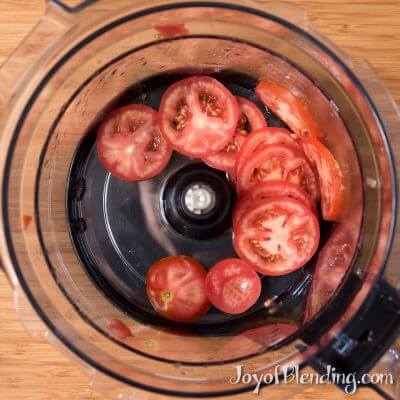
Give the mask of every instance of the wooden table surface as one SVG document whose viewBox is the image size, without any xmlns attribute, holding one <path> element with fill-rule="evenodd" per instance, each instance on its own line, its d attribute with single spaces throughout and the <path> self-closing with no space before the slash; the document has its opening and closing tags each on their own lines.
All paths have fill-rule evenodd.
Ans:
<svg viewBox="0 0 400 400">
<path fill-rule="evenodd" d="M 46 343 L 33 341 L 19 323 L 14 312 L 12 293 L 4 277 L 0 272 L 0 400 L 59 400 L 63 399 L 80 400 L 95 400 L 104 398 L 89 389 L 87 379 L 69 360 Z M 292 2 L 302 6 L 308 11 L 311 22 L 351 55 L 368 60 L 382 78 L 400 104 L 400 0 L 292 0 Z M 45 4 L 44 0 L 0 0 L 0 63 L 2 63 L 30 30 L 44 12 Z M 297 400 L 312 399 L 344 399 L 348 397 L 331 384 L 324 385 L 309 385 L 303 392 L 296 395 L 293 399 Z M 351 397 L 355 400 L 367 399 L 372 400 L 380 397 L 368 389 L 363 389 Z M 268 399 L 266 392 L 258 397 Z M 282 391 L 282 397 L 286 397 Z"/>
</svg>

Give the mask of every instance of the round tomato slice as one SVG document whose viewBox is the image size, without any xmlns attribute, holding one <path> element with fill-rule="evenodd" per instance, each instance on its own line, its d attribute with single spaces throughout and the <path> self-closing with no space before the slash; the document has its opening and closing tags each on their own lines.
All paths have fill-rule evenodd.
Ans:
<svg viewBox="0 0 400 400">
<path fill-rule="evenodd" d="M 329 150 L 321 143 L 318 141 L 304 138 L 300 140 L 300 142 L 306 155 L 309 160 L 315 167 L 318 173 L 321 192 L 321 201 L 322 215 L 325 220 L 334 221 L 339 219 L 341 211 L 343 198 L 342 179 L 342 174 L 339 166 L 336 160 Z"/>
<path fill-rule="evenodd" d="M 249 133 L 267 126 L 265 117 L 256 105 L 247 99 L 241 97 L 237 97 L 239 108 L 239 114 L 240 112 L 239 121 L 234 136 L 230 143 L 222 150 L 218 153 L 203 157 L 203 161 L 208 165 L 214 168 L 225 171 L 234 175 L 236 161 L 241 147 Z"/>
<path fill-rule="evenodd" d="M 256 202 L 253 206 L 237 223 L 234 235 L 234 247 L 238 255 L 252 266 L 261 274 L 275 276 L 287 274 L 304 266 L 317 251 L 320 234 L 318 221 L 314 213 L 298 200 L 287 197 L 277 197 L 266 202 L 263 200 Z"/>
<path fill-rule="evenodd" d="M 241 218 L 252 206 L 257 200 L 268 200 L 272 198 L 281 196 L 294 198 L 300 201 L 317 215 L 317 210 L 314 203 L 308 194 L 297 185 L 289 181 L 277 180 L 272 180 L 259 183 L 251 187 L 246 195 L 236 203 L 233 213 L 232 220 L 232 226 L 235 227 L 237 223 Z"/>
<path fill-rule="evenodd" d="M 153 264 L 147 273 L 146 282 L 146 290 L 149 301 L 157 312 L 161 315 L 169 319 L 179 322 L 190 322 L 198 319 L 205 314 L 210 306 L 205 289 L 205 284 L 206 270 L 201 264 L 191 257 L 183 256 L 172 256 L 160 260 Z"/>
<path fill-rule="evenodd" d="M 299 137 L 309 137 L 315 139 L 319 139 L 321 136 L 319 126 L 303 101 L 293 94 L 287 89 L 275 84 L 265 81 L 261 81 L 255 89 L 256 93 L 263 103 L 274 113 Z"/>
<path fill-rule="evenodd" d="M 236 161 L 235 168 L 235 172 L 237 176 L 241 167 L 246 159 L 255 151 L 262 145 L 271 144 L 288 144 L 296 146 L 300 148 L 296 141 L 292 137 L 290 133 L 287 129 L 281 128 L 272 127 L 268 127 L 257 131 L 252 133 L 252 135 L 248 136 L 242 145 Z"/>
<path fill-rule="evenodd" d="M 175 150 L 189 157 L 203 157 L 220 151 L 230 143 L 234 135 L 239 117 L 238 103 L 234 95 L 218 81 L 208 76 L 196 76 L 182 80 L 172 84 L 162 97 L 158 121 L 160 129 L 163 135 Z"/>
<path fill-rule="evenodd" d="M 276 144 L 274 145 L 264 145 L 254 152 L 244 163 L 240 169 L 237 179 L 237 188 L 239 195 L 243 195 L 247 191 L 256 184 L 264 181 L 277 180 L 282 180 L 291 182 L 303 188 L 311 197 L 316 202 L 319 197 L 319 189 L 317 179 L 313 170 L 303 152 L 293 145 Z"/>
<path fill-rule="evenodd" d="M 116 109 L 109 114 L 101 125 L 98 131 L 96 145 L 99 159 L 105 169 L 118 178 L 122 180 L 131 181 L 139 181 L 152 178 L 160 173 L 165 167 L 169 161 L 172 153 L 171 149 L 165 140 L 161 135 L 157 126 L 157 112 L 145 105 L 139 104 L 133 104 Z"/>
<path fill-rule="evenodd" d="M 212 267 L 209 271 L 206 278 L 206 291 L 209 299 L 214 306 L 221 311 L 231 314 L 239 314 L 244 312 L 254 305 L 260 296 L 261 290 L 261 281 L 255 270 L 242 260 L 231 258 L 219 262 Z"/>
</svg>

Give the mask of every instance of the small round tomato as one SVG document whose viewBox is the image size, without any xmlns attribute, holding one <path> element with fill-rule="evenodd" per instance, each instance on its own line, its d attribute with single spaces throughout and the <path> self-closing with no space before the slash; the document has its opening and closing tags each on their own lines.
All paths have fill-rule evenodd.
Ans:
<svg viewBox="0 0 400 400">
<path fill-rule="evenodd" d="M 313 169 L 309 163 L 303 152 L 296 147 L 291 145 L 276 144 L 274 145 L 264 145 L 254 152 L 244 163 L 240 169 L 237 179 L 237 188 L 239 195 L 243 195 L 247 191 L 256 184 L 264 181 L 275 180 L 282 180 L 291 182 L 298 185 L 308 193 L 315 202 L 319 197 L 319 191 L 318 182 Z"/>
<path fill-rule="evenodd" d="M 290 133 L 287 129 L 281 128 L 272 127 L 268 127 L 257 131 L 248 136 L 242 145 L 240 151 L 236 160 L 235 171 L 237 176 L 241 167 L 247 158 L 248 158 L 259 148 L 263 145 L 272 144 L 286 144 L 293 145 L 300 148 L 296 141 L 292 137 Z"/>
<path fill-rule="evenodd" d="M 236 160 L 242 145 L 249 133 L 262 128 L 267 125 L 265 117 L 256 105 L 250 101 L 242 97 L 237 97 L 240 115 L 238 124 L 233 138 L 229 144 L 222 150 L 218 153 L 203 157 L 203 161 L 208 165 L 214 168 L 225 171 L 231 174 L 234 174 Z"/>
<path fill-rule="evenodd" d="M 256 201 L 270 199 L 279 196 L 287 196 L 299 200 L 317 215 L 317 210 L 314 203 L 308 194 L 297 185 L 289 181 L 277 180 L 272 180 L 259 183 L 251 187 L 244 197 L 237 202 L 234 209 L 232 219 L 232 226 L 235 227 L 237 223 L 245 213 L 249 210 Z"/>
<path fill-rule="evenodd" d="M 239 111 L 236 97 L 218 81 L 208 76 L 196 76 L 181 80 L 171 85 L 162 97 L 158 121 L 162 134 L 175 150 L 189 157 L 203 157 L 220 151 L 232 141 L 239 118 Z"/>
<path fill-rule="evenodd" d="M 139 181 L 149 179 L 159 174 L 165 167 L 169 161 L 172 153 L 171 149 L 165 140 L 161 135 L 157 126 L 157 112 L 145 105 L 139 104 L 134 104 L 119 108 L 113 111 L 105 118 L 98 131 L 96 144 L 99 159 L 105 169 L 118 178 L 122 180 L 131 181 Z"/>
<path fill-rule="evenodd" d="M 261 81 L 255 89 L 257 95 L 268 108 L 274 113 L 299 137 L 309 137 L 315 139 L 319 139 L 321 136 L 320 130 L 318 125 L 305 103 L 299 98 L 293 94 L 287 89 L 275 84 L 265 81 Z"/>
<path fill-rule="evenodd" d="M 336 160 L 329 150 L 321 143 L 319 141 L 302 138 L 300 143 L 307 157 L 313 166 L 314 165 L 318 173 L 321 193 L 321 201 L 322 215 L 325 220 L 334 221 L 338 220 L 341 212 L 343 196 L 342 183 L 342 174 L 339 166 Z"/>
<path fill-rule="evenodd" d="M 238 221 L 234 235 L 234 247 L 238 255 L 252 266 L 261 274 L 275 276 L 287 274 L 304 266 L 316 252 L 319 242 L 320 234 L 318 220 L 314 213 L 298 200 L 288 197 L 276 197 L 267 202 L 260 200 Z"/>
<path fill-rule="evenodd" d="M 206 291 L 209 299 L 216 308 L 223 312 L 231 314 L 239 314 L 244 312 L 254 305 L 260 296 L 261 290 L 261 281 L 255 270 L 242 260 L 231 258 L 219 262 L 212 267 L 208 273 L 206 279 Z"/>
<path fill-rule="evenodd" d="M 198 319 L 205 314 L 210 306 L 205 289 L 206 270 L 201 264 L 191 257 L 183 256 L 171 256 L 160 260 L 153 264 L 147 273 L 146 282 L 146 290 L 148 298 L 153 307 L 160 315 L 177 322 L 190 322 Z"/>
</svg>

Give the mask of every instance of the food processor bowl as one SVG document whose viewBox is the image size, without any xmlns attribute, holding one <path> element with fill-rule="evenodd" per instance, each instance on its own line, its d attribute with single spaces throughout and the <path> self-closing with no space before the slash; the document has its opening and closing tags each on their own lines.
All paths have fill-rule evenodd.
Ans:
<svg viewBox="0 0 400 400">
<path fill-rule="evenodd" d="M 368 327 L 375 339 L 363 351 L 377 361 L 397 335 L 397 292 L 399 279 L 395 261 L 398 256 L 396 156 L 399 152 L 399 115 L 395 104 L 365 61 L 352 60 L 310 27 L 305 14 L 296 7 L 275 1 L 237 0 L 224 1 L 114 0 L 87 1 L 74 8 L 55 0 L 49 1 L 45 16 L 0 70 L 1 148 L 1 261 L 15 293 L 17 311 L 30 332 L 46 337 L 73 357 L 91 377 L 94 386 L 116 398 L 209 397 L 240 395 L 254 389 L 255 381 L 231 382 L 239 364 L 251 375 L 279 371 L 287 365 L 323 365 L 324 360 L 348 356 L 341 346 L 354 342 L 352 350 L 358 351 L 366 330 L 345 331 L 380 295 L 394 311 L 387 327 L 392 334 L 383 344 L 375 333 L 381 326 Z M 218 260 L 233 255 L 230 226 L 221 225 L 195 236 L 176 228 L 165 213 L 170 186 L 190 176 L 193 183 L 211 172 L 197 161 L 175 155 L 167 169 L 156 179 L 135 184 L 115 180 L 100 166 L 94 146 L 96 127 L 108 111 L 117 105 L 138 102 L 158 107 L 162 92 L 171 82 L 191 74 L 213 74 L 235 93 L 255 100 L 254 87 L 261 79 L 280 84 L 302 99 L 323 130 L 323 138 L 344 171 L 344 208 L 339 222 L 324 225 L 320 249 L 308 267 L 284 277 L 264 279 L 261 300 L 243 316 L 226 316 L 214 310 L 196 323 L 183 325 L 170 322 L 153 313 L 144 292 L 145 274 L 150 264 L 163 256 L 182 253 L 196 257 L 208 267 Z M 327 262 L 338 268 L 315 283 L 318 269 Z M 228 184 L 215 184 L 227 197 L 227 216 L 233 196 Z M 334 290 L 323 291 L 323 280 L 331 281 L 335 277 Z M 219 174 L 208 178 L 216 182 L 229 182 Z M 280 123 L 265 109 L 266 116 L 273 125 Z"/>
</svg>

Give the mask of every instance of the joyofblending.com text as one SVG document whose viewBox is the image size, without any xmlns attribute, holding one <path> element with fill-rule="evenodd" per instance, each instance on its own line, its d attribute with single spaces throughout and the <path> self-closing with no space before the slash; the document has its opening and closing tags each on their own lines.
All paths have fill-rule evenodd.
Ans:
<svg viewBox="0 0 400 400">
<path fill-rule="evenodd" d="M 263 385 L 278 384 L 284 384 L 293 383 L 301 385 L 312 384 L 323 384 L 329 382 L 342 386 L 346 394 L 354 394 L 360 385 L 371 384 L 393 384 L 394 380 L 392 374 L 388 373 L 383 373 L 365 374 L 358 376 L 354 373 L 345 374 L 337 372 L 335 367 L 327 366 L 327 371 L 323 375 L 316 372 L 305 372 L 300 370 L 299 366 L 285 366 L 277 365 L 272 373 L 248 373 L 244 371 L 244 365 L 237 365 L 235 375 L 230 378 L 231 385 L 247 384 L 253 384 L 254 388 L 253 392 L 258 394 Z"/>
</svg>

